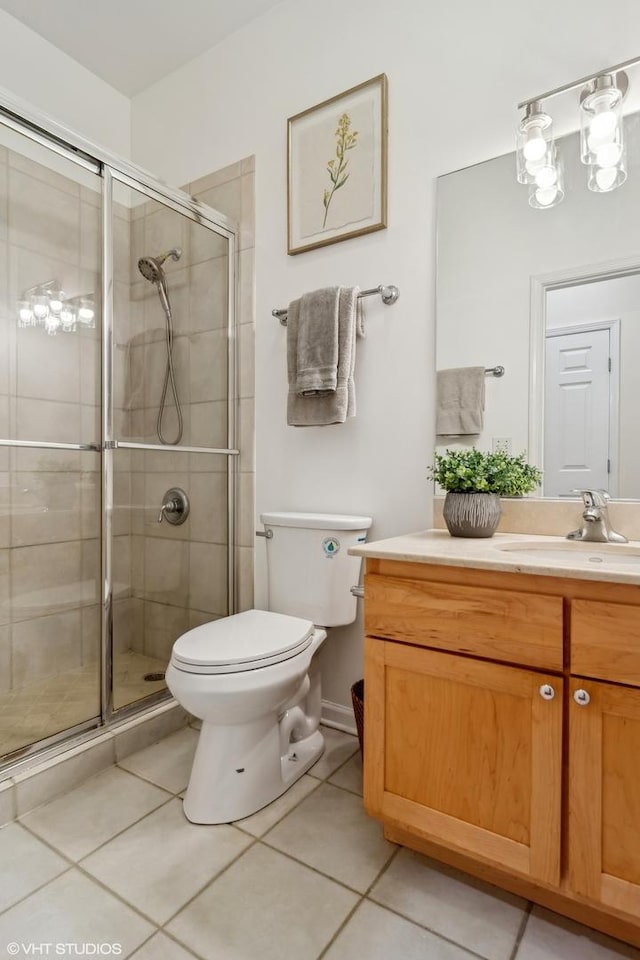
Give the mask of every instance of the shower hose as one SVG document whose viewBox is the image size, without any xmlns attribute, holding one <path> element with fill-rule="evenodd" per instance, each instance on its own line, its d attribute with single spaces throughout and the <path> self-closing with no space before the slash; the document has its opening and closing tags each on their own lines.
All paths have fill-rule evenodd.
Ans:
<svg viewBox="0 0 640 960">
<path fill-rule="evenodd" d="M 160 280 L 157 284 L 159 297 L 165 314 L 165 337 L 167 356 L 164 379 L 156 425 L 156 432 L 161 444 L 168 445 L 175 445 L 180 442 L 183 432 L 183 420 L 181 406 L 175 380 L 175 375 L 173 361 L 173 319 L 166 281 Z M 174 400 L 178 421 L 176 438 L 171 440 L 166 439 L 163 433 L 163 422 L 169 385 Z"/>
</svg>

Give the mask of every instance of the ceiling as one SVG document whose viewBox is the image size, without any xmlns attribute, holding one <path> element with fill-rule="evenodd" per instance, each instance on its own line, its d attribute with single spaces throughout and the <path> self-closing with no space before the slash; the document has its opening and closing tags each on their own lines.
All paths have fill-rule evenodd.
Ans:
<svg viewBox="0 0 640 960">
<path fill-rule="evenodd" d="M 128 97 L 133 96 L 216 44 L 232 33 L 278 4 L 280 0 L 147 0 L 0 0 L 0 7 Z"/>
</svg>

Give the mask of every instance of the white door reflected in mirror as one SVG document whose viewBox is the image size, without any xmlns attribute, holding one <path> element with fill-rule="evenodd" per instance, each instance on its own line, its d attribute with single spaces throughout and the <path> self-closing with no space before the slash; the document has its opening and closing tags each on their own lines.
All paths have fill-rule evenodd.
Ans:
<svg viewBox="0 0 640 960">
<path fill-rule="evenodd" d="M 568 496 L 577 488 L 607 489 L 613 498 L 618 494 L 609 472 L 612 461 L 610 443 L 611 365 L 609 328 L 586 331 L 564 327 L 557 330 L 547 328 L 545 358 L 545 410 L 550 414 L 544 417 L 544 466 L 543 491 L 545 496 L 555 497 Z"/>
</svg>

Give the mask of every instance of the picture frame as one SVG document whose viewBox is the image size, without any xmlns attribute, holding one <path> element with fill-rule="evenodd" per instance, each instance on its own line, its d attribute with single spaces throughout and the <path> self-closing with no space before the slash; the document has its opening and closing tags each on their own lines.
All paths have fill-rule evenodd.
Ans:
<svg viewBox="0 0 640 960">
<path fill-rule="evenodd" d="M 388 141 L 387 118 L 388 82 L 385 74 L 381 74 L 344 92 L 288 118 L 287 185 L 288 255 L 294 255 L 387 228 L 387 157 Z"/>
</svg>

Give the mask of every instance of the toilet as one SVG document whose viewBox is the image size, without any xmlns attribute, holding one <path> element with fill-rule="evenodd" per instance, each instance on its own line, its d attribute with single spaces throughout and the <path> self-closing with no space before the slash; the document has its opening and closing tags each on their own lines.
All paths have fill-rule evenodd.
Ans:
<svg viewBox="0 0 640 960">
<path fill-rule="evenodd" d="M 364 542 L 372 521 L 370 517 L 304 513 L 263 513 L 261 517 L 266 536 L 269 610 L 250 610 L 196 627 L 176 639 L 165 681 L 176 700 L 202 724 L 184 804 L 184 813 L 191 822 L 207 824 L 227 823 L 247 817 L 280 796 L 314 764 L 325 748 L 319 727 L 321 711 L 320 671 L 315 655 L 327 636 L 325 628 L 354 622 L 357 601 L 349 589 L 358 583 L 361 559 L 347 555 L 350 546 Z"/>
</svg>

